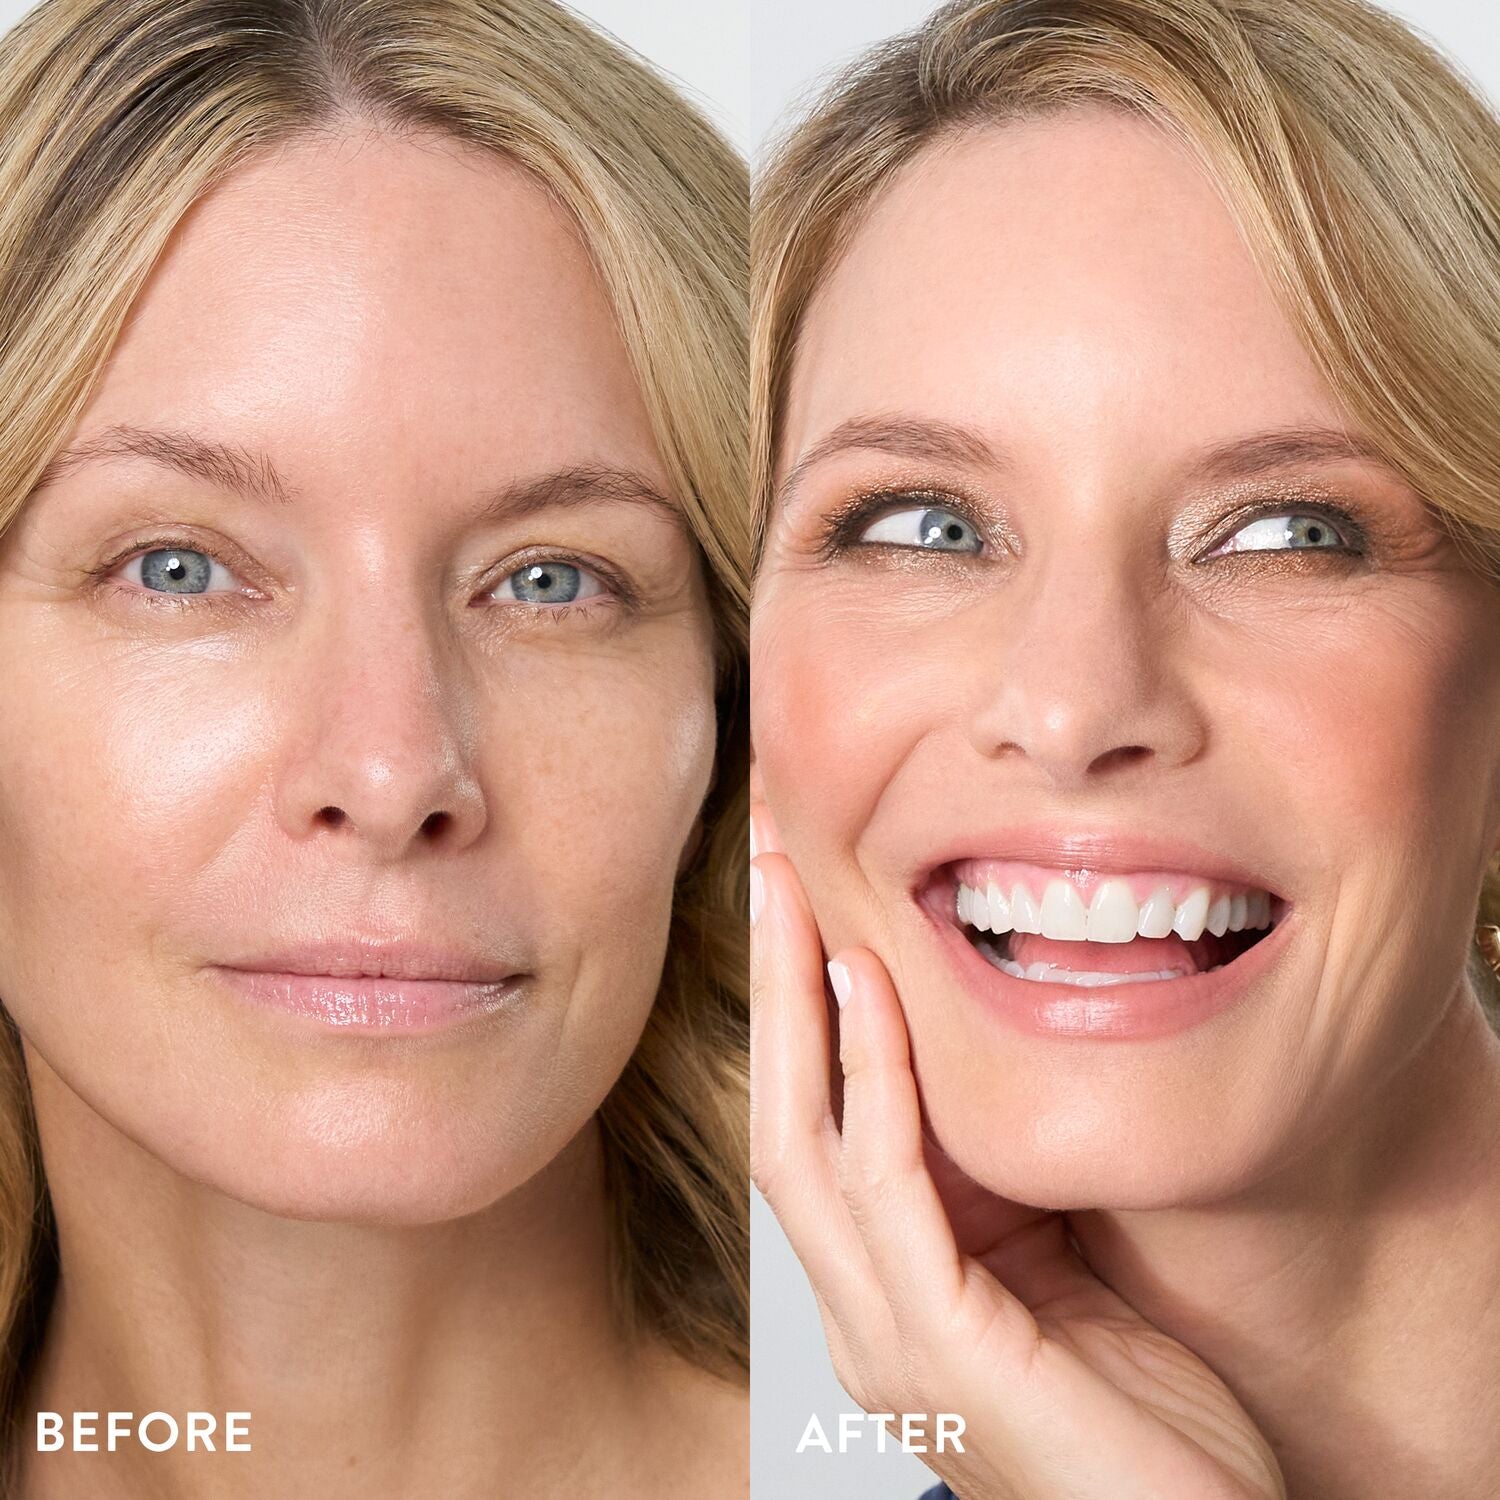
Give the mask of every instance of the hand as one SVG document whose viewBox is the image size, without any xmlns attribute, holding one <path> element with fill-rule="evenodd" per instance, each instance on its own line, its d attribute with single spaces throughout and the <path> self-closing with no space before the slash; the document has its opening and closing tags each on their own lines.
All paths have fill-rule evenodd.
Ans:
<svg viewBox="0 0 1500 1500">
<path fill-rule="evenodd" d="M 963 1452 L 923 1455 L 963 1500 L 1285 1500 L 1286 1490 L 1270 1446 L 1222 1381 L 1188 1349 L 1149 1324 L 1090 1270 L 1071 1243 L 1063 1216 L 999 1199 L 970 1182 L 924 1135 L 904 1016 L 886 970 L 868 949 L 848 948 L 834 955 L 843 1100 L 841 1127 L 834 1119 L 823 948 L 806 896 L 763 808 L 755 809 L 758 853 L 752 864 L 752 1171 L 812 1282 L 836 1372 L 850 1394 L 867 1412 L 926 1413 L 928 1445 L 935 1411 L 964 1418 Z"/>
</svg>

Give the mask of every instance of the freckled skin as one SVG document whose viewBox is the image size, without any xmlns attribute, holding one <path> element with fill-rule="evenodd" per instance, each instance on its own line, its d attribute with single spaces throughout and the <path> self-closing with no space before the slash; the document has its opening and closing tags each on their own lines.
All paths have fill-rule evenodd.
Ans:
<svg viewBox="0 0 1500 1500">
<path fill-rule="evenodd" d="M 867 944 L 890 969 L 906 1013 L 923 1102 L 935 1137 L 972 1177 L 1003 1196 L 1046 1207 L 1146 1207 L 1233 1197 L 1363 1117 L 1395 1071 L 1423 1047 L 1459 990 L 1481 868 L 1500 839 L 1500 619 L 1494 587 L 1465 572 L 1406 484 L 1374 462 L 1341 458 L 1273 481 L 1340 496 L 1370 531 L 1369 562 L 1256 553 L 1201 563 L 1178 542 L 1182 519 L 1228 514 L 1228 501 L 1180 482 L 1192 459 L 1211 446 L 1277 427 L 1341 425 L 1341 414 L 1262 279 L 1215 189 L 1181 149 L 1147 125 L 1092 109 L 1023 125 L 975 131 L 911 164 L 877 202 L 805 318 L 781 434 L 780 472 L 849 418 L 906 414 L 970 426 L 1010 457 L 1008 467 L 927 465 L 866 451 L 817 464 L 775 518 L 753 609 L 753 725 L 759 782 L 810 896 L 827 948 Z M 910 897 L 913 869 L 940 837 L 1054 819 L 1193 839 L 1234 855 L 1295 903 L 1296 938 L 1263 987 L 1209 1023 L 1153 1042 L 1107 1045 L 1017 1035 L 996 1026 L 958 984 Z M 867 552 L 820 560 L 821 522 L 854 494 L 921 481 L 969 495 L 1019 537 L 1019 556 L 972 560 Z"/>
<path fill-rule="evenodd" d="M 483 498 L 508 483 L 572 464 L 618 465 L 668 487 L 627 357 L 579 237 L 540 187 L 503 161 L 440 142 L 371 136 L 303 140 L 239 170 L 190 214 L 155 273 L 72 440 L 127 422 L 265 450 L 294 492 L 290 506 L 268 508 L 133 457 L 85 465 L 38 495 L 4 539 L 0 575 L 0 992 L 23 1032 L 45 1132 L 88 1113 L 186 1176 L 276 1213 L 418 1224 L 477 1211 L 533 1176 L 581 1130 L 627 1063 L 660 982 L 676 870 L 710 778 L 714 727 L 710 619 L 696 551 L 670 518 L 618 500 L 476 523 Z M 354 927 L 394 931 L 488 955 L 530 975 L 509 1013 L 455 1032 L 395 1041 L 328 1034 L 230 998 L 203 966 L 295 938 L 337 937 Z M 152 609 L 84 576 L 138 531 L 141 511 L 219 558 L 258 598 Z M 522 553 L 593 557 L 631 580 L 639 607 L 592 598 L 561 620 L 492 595 Z"/>
</svg>

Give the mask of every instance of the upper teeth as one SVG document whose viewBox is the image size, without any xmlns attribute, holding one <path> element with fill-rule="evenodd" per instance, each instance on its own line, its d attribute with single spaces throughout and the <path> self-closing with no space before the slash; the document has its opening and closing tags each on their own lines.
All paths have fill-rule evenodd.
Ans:
<svg viewBox="0 0 1500 1500">
<path fill-rule="evenodd" d="M 996 884 L 979 887 L 958 884 L 957 911 L 961 921 L 982 931 L 1036 933 L 1051 939 L 1125 943 L 1137 936 L 1160 938 L 1173 933 L 1190 942 L 1206 930 L 1219 937 L 1226 931 L 1270 926 L 1271 895 L 1264 889 L 1215 894 L 1208 884 L 1194 886 L 1176 903 L 1165 882 L 1138 904 L 1127 880 L 1107 879 L 1098 884 L 1089 903 L 1069 880 L 1059 877 L 1048 881 L 1039 904 L 1025 882 L 1017 881 L 1007 890 Z"/>
</svg>

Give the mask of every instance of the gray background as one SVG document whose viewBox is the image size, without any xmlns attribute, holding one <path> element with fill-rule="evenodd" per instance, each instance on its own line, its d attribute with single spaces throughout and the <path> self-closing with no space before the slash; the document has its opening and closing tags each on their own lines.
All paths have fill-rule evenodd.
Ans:
<svg viewBox="0 0 1500 1500">
<path fill-rule="evenodd" d="M 824 1349 L 816 1305 L 799 1264 L 768 1206 L 753 1192 L 752 1215 L 752 1494 L 770 1500 L 913 1500 L 934 1477 L 913 1455 L 864 1451 L 831 1456 L 793 1451 L 813 1411 L 830 1430 L 840 1410 L 858 1410 L 839 1386 Z M 755 0 L 751 39 L 751 125 L 754 159 L 763 160 L 768 141 L 819 82 L 874 41 L 915 27 L 936 7 L 923 0 Z M 1500 7 L 1491 0 L 1404 0 L 1384 6 L 1420 31 L 1492 99 L 1500 98 Z"/>
</svg>

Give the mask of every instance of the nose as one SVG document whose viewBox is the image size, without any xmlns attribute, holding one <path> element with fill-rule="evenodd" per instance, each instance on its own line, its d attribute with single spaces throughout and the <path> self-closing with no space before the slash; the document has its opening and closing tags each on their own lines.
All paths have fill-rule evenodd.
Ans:
<svg viewBox="0 0 1500 1500">
<path fill-rule="evenodd" d="M 290 723 L 282 743 L 276 789 L 277 815 L 293 838 L 337 837 L 372 862 L 394 862 L 426 847 L 460 848 L 476 840 L 488 819 L 485 796 L 476 772 L 478 743 L 477 709 L 462 660 L 445 651 L 440 628 L 422 618 L 421 605 L 398 606 L 388 590 L 381 608 L 347 611 L 309 631 L 297 648 L 304 655 L 294 675 L 296 702 L 286 706 Z"/>
<path fill-rule="evenodd" d="M 1190 762 L 1204 749 L 1207 722 L 1192 689 L 1182 619 L 1168 603 L 1165 580 L 1122 559 L 1105 560 L 1100 549 L 1080 545 L 1027 568 L 1002 587 L 988 634 L 1002 646 L 979 656 L 995 664 L 980 687 L 968 726 L 972 742 L 986 757 L 1025 759 L 1055 788 L 1080 789 L 1132 771 L 1177 768 Z"/>
</svg>

